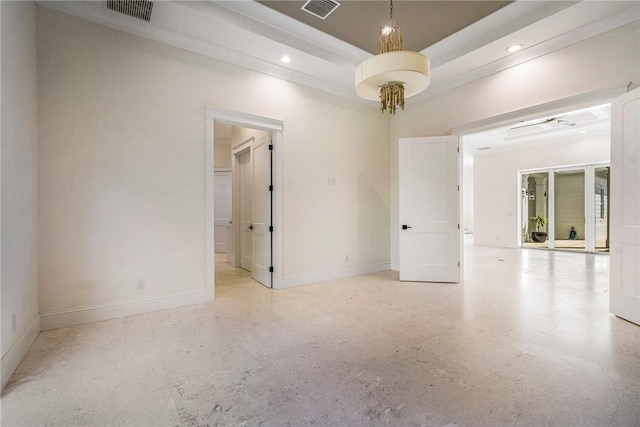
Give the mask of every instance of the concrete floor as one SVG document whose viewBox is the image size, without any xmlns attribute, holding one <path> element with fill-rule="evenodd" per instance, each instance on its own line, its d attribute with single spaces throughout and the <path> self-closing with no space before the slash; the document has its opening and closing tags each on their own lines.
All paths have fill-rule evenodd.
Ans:
<svg viewBox="0 0 640 427">
<path fill-rule="evenodd" d="M 612 426 L 640 426 L 640 328 L 608 314 L 608 256 L 546 251 L 495 249 L 466 246 L 465 284 L 400 283 L 396 272 L 385 272 L 274 292 L 252 281 L 245 272 L 217 263 L 217 300 L 211 303 L 56 330 L 41 333 L 6 388 L 2 400 L 2 426 L 408 426 Z"/>
</svg>

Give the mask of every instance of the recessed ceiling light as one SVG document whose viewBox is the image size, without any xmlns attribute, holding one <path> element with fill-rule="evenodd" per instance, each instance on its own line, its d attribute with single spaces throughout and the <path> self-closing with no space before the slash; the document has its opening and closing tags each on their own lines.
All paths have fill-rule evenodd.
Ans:
<svg viewBox="0 0 640 427">
<path fill-rule="evenodd" d="M 514 44 L 516 45 L 509 46 L 506 50 L 507 52 L 512 53 L 516 52 L 522 49 L 523 45 L 521 44 Z"/>
<path fill-rule="evenodd" d="M 285 55 L 281 57 L 281 62 L 285 63 L 289 63 L 291 62 L 291 58 L 289 56 Z"/>
</svg>

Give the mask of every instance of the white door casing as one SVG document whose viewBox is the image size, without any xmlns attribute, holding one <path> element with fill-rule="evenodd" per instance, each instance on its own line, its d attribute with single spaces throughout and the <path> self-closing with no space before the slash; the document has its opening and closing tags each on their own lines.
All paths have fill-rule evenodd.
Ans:
<svg viewBox="0 0 640 427">
<path fill-rule="evenodd" d="M 614 99 L 611 106 L 611 141 L 610 202 L 611 209 L 610 218 L 610 311 L 617 316 L 640 325 L 640 88 Z"/>
<path fill-rule="evenodd" d="M 253 143 L 252 147 L 253 211 L 253 224 L 252 263 L 251 272 L 254 279 L 267 287 L 271 287 L 271 274 L 269 270 L 271 263 L 271 234 L 269 230 L 271 223 L 271 193 L 269 187 L 271 183 L 271 152 L 269 147 L 270 141 L 270 134 Z"/>
<path fill-rule="evenodd" d="M 460 208 L 458 136 L 440 136 L 435 137 L 403 138 L 399 140 L 399 217 L 400 221 L 399 258 L 400 280 L 408 281 L 451 282 L 456 283 L 461 281 L 461 253 Z"/>
<path fill-rule="evenodd" d="M 252 166 L 251 149 L 241 153 L 238 157 L 240 171 L 239 196 L 240 208 L 240 267 L 250 272 L 253 262 L 252 258 L 253 250 L 253 234 L 252 230 L 253 226 L 253 180 L 252 176 L 253 168 Z"/>
</svg>

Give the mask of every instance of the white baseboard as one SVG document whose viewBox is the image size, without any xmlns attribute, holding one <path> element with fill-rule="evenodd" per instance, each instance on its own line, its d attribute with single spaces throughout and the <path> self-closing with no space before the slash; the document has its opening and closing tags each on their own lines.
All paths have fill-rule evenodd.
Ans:
<svg viewBox="0 0 640 427">
<path fill-rule="evenodd" d="M 159 296 L 150 298 L 84 307 L 40 313 L 40 327 L 42 331 L 110 319 L 145 313 L 212 301 L 214 296 L 212 290 L 204 289 L 186 293 Z"/>
<path fill-rule="evenodd" d="M 37 337 L 40 331 L 40 317 L 36 314 L 28 326 L 22 332 L 16 341 L 11 346 L 7 352 L 2 356 L 0 364 L 1 378 L 1 389 L 3 389 L 8 382 L 26 353 Z"/>
<path fill-rule="evenodd" d="M 280 289 L 289 288 L 309 284 L 332 280 L 340 279 L 350 277 L 366 274 L 389 270 L 390 266 L 390 262 L 360 266 L 356 266 L 333 270 L 319 272 L 287 277 L 283 278 L 283 283 Z"/>
</svg>

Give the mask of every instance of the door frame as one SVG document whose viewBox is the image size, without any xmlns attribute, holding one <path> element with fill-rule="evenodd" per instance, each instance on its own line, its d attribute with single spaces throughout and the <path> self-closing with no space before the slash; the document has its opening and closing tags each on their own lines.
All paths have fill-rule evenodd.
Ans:
<svg viewBox="0 0 640 427">
<path fill-rule="evenodd" d="M 232 267 L 237 268 L 242 268 L 242 230 L 241 226 L 242 200 L 242 195 L 240 191 L 241 185 L 240 157 L 248 153 L 252 163 L 253 161 L 251 152 L 252 144 L 255 138 L 251 137 L 244 141 L 236 148 L 232 148 L 232 226 L 232 237 L 234 240 L 234 250 Z"/>
<path fill-rule="evenodd" d="M 584 190 L 585 233 L 584 237 L 585 243 L 585 249 L 582 251 L 571 251 L 573 252 L 608 255 L 608 252 L 599 252 L 596 250 L 595 231 L 595 196 L 593 190 L 595 186 L 595 169 L 610 166 L 610 162 L 595 162 L 590 163 L 518 170 L 518 197 L 519 202 L 517 208 L 518 226 L 518 247 L 523 248 L 522 233 L 523 225 L 522 205 L 521 200 L 523 190 L 522 183 L 522 176 L 527 174 L 546 172 L 548 176 L 547 186 L 548 190 L 548 211 L 547 216 L 549 220 L 548 225 L 548 248 L 545 250 L 565 250 L 562 248 L 556 248 L 555 241 L 555 228 L 556 224 L 555 217 L 555 194 L 556 190 L 555 183 L 556 177 L 555 172 L 580 171 L 584 173 Z"/>
<path fill-rule="evenodd" d="M 205 105 L 205 212 L 205 237 L 206 269 L 205 276 L 207 287 L 215 298 L 214 223 L 214 186 L 213 182 L 214 172 L 214 121 L 236 126 L 261 130 L 272 133 L 273 155 L 272 172 L 274 191 L 273 189 L 272 218 L 274 229 L 272 237 L 272 254 L 274 271 L 272 277 L 272 284 L 274 289 L 281 289 L 283 281 L 283 215 L 282 211 L 283 189 L 283 130 L 284 122 L 280 120 L 246 113 L 216 108 L 209 105 Z"/>
<path fill-rule="evenodd" d="M 506 113 L 467 123 L 452 129 L 449 134 L 458 136 L 460 149 L 463 153 L 465 135 L 469 135 L 486 131 L 522 121 L 527 121 L 564 112 L 568 110 L 579 109 L 610 102 L 615 98 L 627 92 L 628 84 L 617 86 L 589 92 L 553 101 Z M 460 165 L 461 200 L 460 215 L 464 219 L 464 199 L 462 195 L 464 183 L 463 156 L 461 156 Z M 464 244 L 462 239 L 460 253 L 462 267 L 465 253 L 464 255 Z M 461 268 L 461 276 L 460 281 L 464 283 L 464 268 Z M 519 204 L 520 192 L 514 195 Z M 395 223 L 390 225 L 394 227 Z"/>
</svg>

